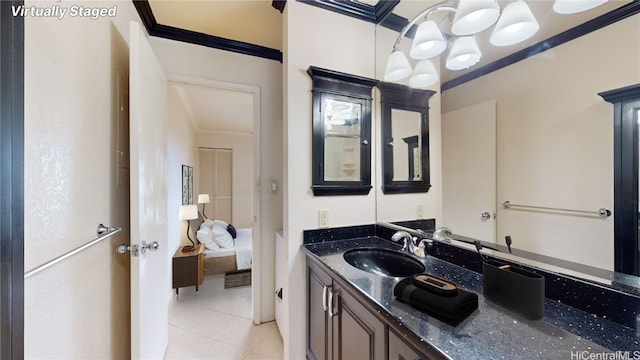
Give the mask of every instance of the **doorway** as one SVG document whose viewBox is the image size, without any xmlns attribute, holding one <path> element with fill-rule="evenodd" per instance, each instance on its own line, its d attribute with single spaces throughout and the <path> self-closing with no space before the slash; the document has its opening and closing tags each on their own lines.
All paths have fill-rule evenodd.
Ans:
<svg viewBox="0 0 640 360">
<path fill-rule="evenodd" d="M 194 194 L 210 194 L 210 203 L 205 206 L 207 218 L 214 220 L 220 211 L 227 212 L 223 220 L 236 228 L 251 229 L 252 233 L 250 242 L 252 251 L 251 262 L 251 269 L 259 269 L 261 264 L 260 237 L 260 162 L 260 91 L 258 87 L 176 75 L 169 75 L 169 85 L 174 87 L 195 135 L 192 143 L 188 144 L 194 160 Z M 201 153 L 214 154 L 213 148 L 220 153 L 215 156 L 221 164 L 229 164 L 231 168 L 231 184 L 225 188 L 230 189 L 231 193 L 213 194 L 217 191 L 201 177 Z M 261 289 L 259 271 L 252 271 L 251 276 L 251 305 L 253 322 L 258 325 L 261 321 L 260 299 Z M 219 207 L 214 215 L 214 205 Z M 202 204 L 197 207 L 202 212 Z M 205 287 L 208 276 L 205 276 Z"/>
</svg>

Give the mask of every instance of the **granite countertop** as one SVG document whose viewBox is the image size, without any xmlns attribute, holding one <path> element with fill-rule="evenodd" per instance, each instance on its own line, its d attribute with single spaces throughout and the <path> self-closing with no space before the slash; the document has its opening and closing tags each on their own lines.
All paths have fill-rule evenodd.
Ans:
<svg viewBox="0 0 640 360">
<path fill-rule="evenodd" d="M 427 273 L 455 283 L 458 287 L 479 294 L 479 308 L 456 327 L 451 326 L 415 309 L 409 305 L 396 300 L 393 294 L 393 288 L 403 278 L 380 276 L 366 272 L 349 265 L 343 258 L 344 252 L 354 248 L 370 247 L 400 250 L 400 246 L 389 241 L 375 237 L 369 237 L 307 244 L 302 247 L 308 255 L 315 256 L 338 276 L 347 281 L 385 310 L 403 326 L 450 358 L 457 359 L 577 359 L 590 354 L 610 354 L 616 351 L 628 352 L 629 358 L 640 357 L 639 334 L 634 330 L 548 299 L 545 302 L 545 314 L 542 320 L 531 321 L 484 299 L 482 292 L 482 275 L 431 256 L 422 259 Z"/>
</svg>

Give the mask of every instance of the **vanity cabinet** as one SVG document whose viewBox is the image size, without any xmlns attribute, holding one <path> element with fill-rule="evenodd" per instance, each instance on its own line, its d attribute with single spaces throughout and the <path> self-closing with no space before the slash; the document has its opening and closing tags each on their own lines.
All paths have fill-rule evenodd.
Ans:
<svg viewBox="0 0 640 360">
<path fill-rule="evenodd" d="M 389 345 L 389 355 L 388 360 L 417 360 L 421 359 L 420 355 L 410 346 L 400 339 L 400 338 L 395 332 L 390 330 L 388 339 Z"/>
<path fill-rule="evenodd" d="M 309 263 L 307 272 L 308 286 L 308 295 L 307 310 L 308 314 L 307 331 L 307 359 L 386 359 L 386 328 L 383 322 L 362 305 L 346 288 L 324 271 L 314 264 Z"/>
<path fill-rule="evenodd" d="M 307 347 L 306 351 L 308 360 L 319 360 L 331 358 L 332 341 L 331 336 L 331 318 L 327 309 L 328 298 L 332 285 L 332 280 L 329 275 L 315 266 L 309 264 L 307 270 L 307 336 Z"/>
</svg>

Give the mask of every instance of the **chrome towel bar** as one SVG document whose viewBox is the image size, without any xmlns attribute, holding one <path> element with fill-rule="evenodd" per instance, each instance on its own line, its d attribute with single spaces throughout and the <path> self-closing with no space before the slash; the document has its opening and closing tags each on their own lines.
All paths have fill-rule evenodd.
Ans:
<svg viewBox="0 0 640 360">
<path fill-rule="evenodd" d="M 30 270 L 24 274 L 24 278 L 26 279 L 33 275 L 50 267 L 57 263 L 74 255 L 114 235 L 123 229 L 119 227 L 107 227 L 102 224 L 99 224 L 96 230 L 98 237 L 95 239 L 81 246 L 55 258 L 41 265 Z"/>
<path fill-rule="evenodd" d="M 597 215 L 603 218 L 609 217 L 612 214 L 611 211 L 605 208 L 601 208 L 595 211 L 576 210 L 570 209 L 561 208 L 545 207 L 528 205 L 524 205 L 514 204 L 507 200 L 502 204 L 504 208 L 512 208 L 516 207 L 521 208 L 525 208 L 543 210 L 560 211 L 577 213 L 586 214 L 592 214 Z"/>
</svg>

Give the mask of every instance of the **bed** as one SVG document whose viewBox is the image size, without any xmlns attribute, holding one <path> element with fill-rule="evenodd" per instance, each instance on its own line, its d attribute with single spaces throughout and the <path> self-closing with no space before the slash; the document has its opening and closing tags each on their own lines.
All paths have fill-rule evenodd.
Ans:
<svg viewBox="0 0 640 360">
<path fill-rule="evenodd" d="M 196 236 L 199 242 L 205 244 L 205 259 L 207 275 L 234 272 L 251 269 L 252 261 L 252 228 L 242 228 L 236 229 L 231 225 L 219 220 L 205 220 L 200 226 Z"/>
</svg>

